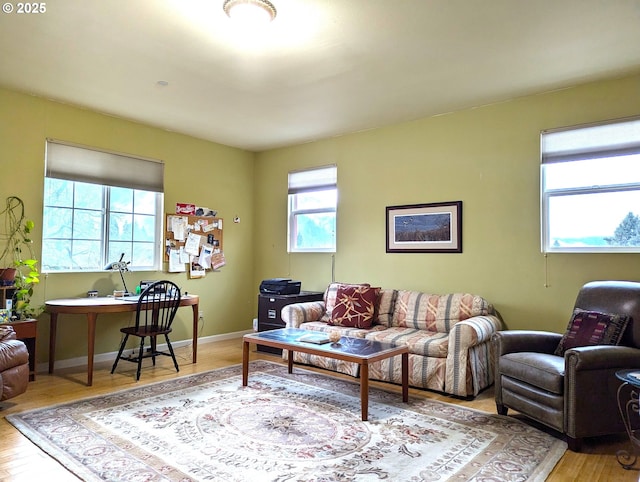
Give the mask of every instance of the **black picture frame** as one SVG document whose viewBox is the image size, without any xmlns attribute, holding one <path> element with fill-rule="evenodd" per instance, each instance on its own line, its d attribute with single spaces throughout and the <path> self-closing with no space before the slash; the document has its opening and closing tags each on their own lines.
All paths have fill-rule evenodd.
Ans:
<svg viewBox="0 0 640 482">
<path fill-rule="evenodd" d="M 392 206 L 386 206 L 386 253 L 462 253 L 462 201 L 454 201 L 452 202 L 445 202 Z"/>
</svg>

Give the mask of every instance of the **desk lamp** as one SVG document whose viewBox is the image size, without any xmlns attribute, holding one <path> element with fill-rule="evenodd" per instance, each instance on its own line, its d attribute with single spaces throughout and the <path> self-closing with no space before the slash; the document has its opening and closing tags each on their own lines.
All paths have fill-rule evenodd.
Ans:
<svg viewBox="0 0 640 482">
<path fill-rule="evenodd" d="M 130 261 L 126 262 L 123 262 L 124 254 L 123 252 L 118 262 L 112 262 L 103 269 L 113 271 L 118 270 L 120 273 L 124 288 L 125 296 L 132 294 L 128 290 L 123 274 L 124 271 L 129 271 L 127 265 L 130 264 Z"/>
</svg>

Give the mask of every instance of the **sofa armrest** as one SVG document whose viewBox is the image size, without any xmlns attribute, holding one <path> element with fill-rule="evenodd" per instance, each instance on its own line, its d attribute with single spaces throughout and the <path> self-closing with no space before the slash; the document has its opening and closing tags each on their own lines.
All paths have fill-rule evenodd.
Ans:
<svg viewBox="0 0 640 482">
<path fill-rule="evenodd" d="M 449 334 L 449 346 L 452 347 L 452 342 L 457 345 L 463 347 L 468 348 L 485 342 L 491 340 L 492 335 L 502 329 L 502 323 L 498 317 L 491 315 L 485 316 L 475 316 L 459 322 L 454 325 Z"/>
<path fill-rule="evenodd" d="M 325 312 L 325 303 L 322 301 L 312 301 L 310 302 L 296 303 L 284 306 L 281 311 L 281 318 L 285 323 L 287 328 L 299 328 L 302 323 L 314 321 L 319 321 Z"/>
<path fill-rule="evenodd" d="M 493 372 L 490 340 L 493 334 L 502 328 L 502 321 L 496 316 L 490 315 L 472 317 L 455 324 L 449 333 L 449 338 L 446 368 L 445 391 L 455 395 L 464 396 L 477 395 L 483 387 L 493 383 Z"/>
<path fill-rule="evenodd" d="M 497 357 L 510 353 L 519 352 L 532 352 L 553 354 L 559 343 L 562 338 L 560 334 L 551 332 L 527 330 L 511 330 L 507 331 L 501 331 L 493 335 L 492 342 Z"/>
</svg>

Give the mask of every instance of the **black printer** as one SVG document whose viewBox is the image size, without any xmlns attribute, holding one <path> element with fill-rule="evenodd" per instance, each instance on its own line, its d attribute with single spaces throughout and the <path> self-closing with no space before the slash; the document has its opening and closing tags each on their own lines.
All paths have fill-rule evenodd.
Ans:
<svg viewBox="0 0 640 482">
<path fill-rule="evenodd" d="M 260 285 L 260 293 L 265 294 L 276 294 L 280 295 L 299 294 L 301 289 L 301 282 L 292 280 L 287 278 L 274 278 L 272 279 L 267 279 L 262 281 Z"/>
</svg>

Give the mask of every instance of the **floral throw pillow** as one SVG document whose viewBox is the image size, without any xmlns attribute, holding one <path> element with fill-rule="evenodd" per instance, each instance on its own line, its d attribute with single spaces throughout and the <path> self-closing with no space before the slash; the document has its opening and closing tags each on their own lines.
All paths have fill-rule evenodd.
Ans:
<svg viewBox="0 0 640 482">
<path fill-rule="evenodd" d="M 335 307 L 337 296 L 338 291 L 341 287 L 350 286 L 356 286 L 369 287 L 370 285 L 366 283 L 360 284 L 352 284 L 336 282 L 332 282 L 328 287 L 324 295 L 325 308 L 325 312 L 320 321 L 327 323 L 330 323 L 333 309 Z"/>
<path fill-rule="evenodd" d="M 576 347 L 598 345 L 619 345 L 627 325 L 630 320 L 630 316 L 615 314 L 609 314 L 575 309 L 566 331 L 555 351 L 555 355 L 563 356 L 566 350 Z"/>
<path fill-rule="evenodd" d="M 369 286 L 343 285 L 338 288 L 336 298 L 335 305 L 331 313 L 330 325 L 335 325 L 359 328 L 369 328 L 372 326 L 376 309 L 376 301 L 381 288 L 373 288 Z"/>
</svg>

